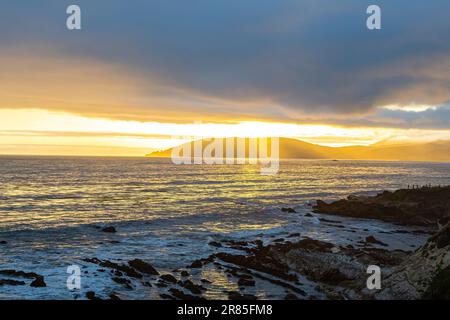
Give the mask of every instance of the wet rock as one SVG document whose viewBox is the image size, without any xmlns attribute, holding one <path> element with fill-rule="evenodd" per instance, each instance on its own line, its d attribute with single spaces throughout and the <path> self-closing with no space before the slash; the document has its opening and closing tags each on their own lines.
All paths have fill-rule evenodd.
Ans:
<svg viewBox="0 0 450 320">
<path fill-rule="evenodd" d="M 247 269 L 251 269 L 270 274 L 281 278 L 286 280 L 293 281 L 297 281 L 297 277 L 293 274 L 289 274 L 289 268 L 287 265 L 280 263 L 276 258 L 275 260 L 270 251 L 273 247 L 269 246 L 258 251 L 254 254 L 249 256 L 239 255 L 234 255 L 226 253 L 219 253 L 215 256 L 221 260 L 225 262 L 234 264 Z"/>
<path fill-rule="evenodd" d="M 164 294 L 162 294 L 158 295 L 163 299 L 168 300 L 174 300 L 174 297 L 170 295 L 166 294 L 162 293 Z"/>
<path fill-rule="evenodd" d="M 31 272 L 17 271 L 13 269 L 6 269 L 4 270 L 0 270 L 0 274 L 3 275 L 19 277 L 27 278 L 28 279 L 32 279 L 39 278 L 39 277 L 43 278 L 44 277 L 40 275 L 33 272 Z"/>
<path fill-rule="evenodd" d="M 112 292 L 109 296 L 110 300 L 116 300 L 114 301 L 121 300 L 120 297 L 113 293 Z"/>
<path fill-rule="evenodd" d="M 39 277 L 38 277 L 33 281 L 31 282 L 30 286 L 33 287 L 46 287 L 46 284 L 43 277 L 41 276 Z"/>
<path fill-rule="evenodd" d="M 177 280 L 173 275 L 169 274 L 163 274 L 165 275 L 161 275 L 160 278 L 165 281 L 168 282 L 172 283 L 176 283 L 177 281 Z"/>
<path fill-rule="evenodd" d="M 164 288 L 168 287 L 168 285 L 160 280 L 160 282 L 159 280 L 156 284 L 156 286 L 160 288 Z"/>
<path fill-rule="evenodd" d="M 133 287 L 132 288 L 130 280 L 126 279 L 127 278 L 117 277 L 113 277 L 112 280 L 117 283 L 120 284 L 124 285 L 127 289 L 132 289 Z"/>
<path fill-rule="evenodd" d="M 309 238 L 306 238 L 292 245 L 283 248 L 284 251 L 295 249 L 301 249 L 309 251 L 326 252 L 332 252 L 333 244 Z"/>
<path fill-rule="evenodd" d="M 128 276 L 134 278 L 142 279 L 142 275 L 133 268 L 129 266 L 125 265 L 118 264 L 107 260 L 102 261 L 102 260 L 95 258 L 91 258 L 93 259 L 84 259 L 84 261 L 97 264 L 98 265 L 105 268 L 113 269 L 114 271 L 118 271 L 122 272 Z"/>
<path fill-rule="evenodd" d="M 12 280 L 8 279 L 0 279 L 0 286 L 6 285 L 17 286 L 21 285 L 25 285 L 25 282 L 21 281 Z"/>
<path fill-rule="evenodd" d="M 256 245 L 257 248 L 262 248 L 263 246 L 263 241 L 258 239 L 259 240 L 254 240 L 252 243 Z"/>
<path fill-rule="evenodd" d="M 168 291 L 173 295 L 173 297 L 183 300 L 200 300 L 200 298 L 198 297 L 187 294 L 175 288 L 172 288 Z"/>
<path fill-rule="evenodd" d="M 190 268 L 201 268 L 203 265 L 202 261 L 198 260 L 195 260 L 190 266 Z"/>
<path fill-rule="evenodd" d="M 211 284 L 212 282 L 206 279 L 202 279 L 200 280 L 202 283 Z"/>
<path fill-rule="evenodd" d="M 244 278 L 240 278 L 238 281 L 238 285 L 241 286 L 255 286 L 255 281 L 253 280 L 248 279 Z"/>
<path fill-rule="evenodd" d="M 222 244 L 220 242 L 212 241 L 208 243 L 208 245 L 220 248 L 221 246 L 222 248 Z"/>
<path fill-rule="evenodd" d="M 347 275 L 340 271 L 340 269 L 336 268 L 332 268 L 328 269 L 324 272 L 320 274 L 317 278 L 318 281 L 323 282 L 329 284 L 337 285 L 344 281 L 352 279 L 347 276 Z"/>
<path fill-rule="evenodd" d="M 201 294 L 203 290 L 204 292 L 205 290 L 206 289 L 201 286 L 195 284 L 191 281 L 189 280 L 185 280 L 187 281 L 179 281 L 178 283 L 180 286 L 185 288 L 194 294 Z"/>
<path fill-rule="evenodd" d="M 450 223 L 447 224 L 447 225 L 441 228 L 439 232 L 432 236 L 429 240 L 429 242 L 435 244 L 439 250 L 440 249 L 443 248 L 449 245 L 450 245 Z"/>
<path fill-rule="evenodd" d="M 182 270 L 180 274 L 182 277 L 188 277 L 189 276 L 189 272 L 185 271 L 187 270 Z"/>
<path fill-rule="evenodd" d="M 115 227 L 111 226 L 107 226 L 109 227 L 105 227 L 101 230 L 104 232 L 109 233 L 115 233 L 117 232 Z"/>
<path fill-rule="evenodd" d="M 290 238 L 300 237 L 302 235 L 299 233 L 295 233 L 291 234 L 287 237 Z"/>
<path fill-rule="evenodd" d="M 128 262 L 128 264 L 133 268 L 142 273 L 152 275 L 159 275 L 159 273 L 153 266 L 148 263 L 147 263 L 140 259 L 135 259 Z"/>
<path fill-rule="evenodd" d="M 97 297 L 95 292 L 93 291 L 89 291 L 87 292 L 86 293 L 86 298 L 90 300 L 101 300 L 101 298 Z"/>
<path fill-rule="evenodd" d="M 284 297 L 284 300 L 299 300 L 299 299 L 295 294 L 289 293 Z"/>
<path fill-rule="evenodd" d="M 314 208 L 314 212 L 360 218 L 376 219 L 408 225 L 434 226 L 438 220 L 445 218 L 450 216 L 450 186 L 444 187 L 426 187 L 418 189 L 401 189 L 394 192 L 384 192 L 373 197 L 353 197 L 336 201 L 329 204 L 319 200 Z"/>
<path fill-rule="evenodd" d="M 383 243 L 384 242 L 378 240 L 374 237 L 373 236 L 369 236 L 365 238 L 365 242 L 367 243 L 376 244 L 384 246 L 388 246 L 387 244 Z"/>
</svg>

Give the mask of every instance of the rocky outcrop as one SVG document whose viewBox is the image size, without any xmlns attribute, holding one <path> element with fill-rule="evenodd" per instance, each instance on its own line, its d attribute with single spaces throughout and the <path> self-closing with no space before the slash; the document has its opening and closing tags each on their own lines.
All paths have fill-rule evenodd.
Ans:
<svg viewBox="0 0 450 320">
<path fill-rule="evenodd" d="M 411 254 L 382 281 L 382 291 L 373 296 L 377 299 L 439 299 L 450 296 L 450 223 L 430 238 L 426 244 Z"/>
<path fill-rule="evenodd" d="M 313 210 L 318 213 L 347 216 L 348 217 L 378 219 L 390 222 L 400 223 L 406 225 L 437 226 L 438 221 L 443 221 L 450 216 L 450 186 L 444 187 L 425 187 L 418 189 L 401 189 L 394 192 L 385 191 L 373 197 L 353 196 L 330 203 L 319 200 Z"/>
</svg>

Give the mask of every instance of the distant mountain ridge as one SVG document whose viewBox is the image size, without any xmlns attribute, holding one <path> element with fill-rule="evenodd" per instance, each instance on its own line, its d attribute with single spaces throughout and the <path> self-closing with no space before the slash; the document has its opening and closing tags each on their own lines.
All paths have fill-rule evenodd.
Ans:
<svg viewBox="0 0 450 320">
<path fill-rule="evenodd" d="M 390 144 L 384 143 L 367 146 L 331 147 L 317 145 L 299 140 L 290 138 L 279 138 L 280 148 L 280 159 L 350 159 L 369 160 L 416 161 L 450 162 L 450 141 L 439 141 L 424 143 Z M 154 152 L 146 155 L 148 157 L 171 157 L 172 148 L 166 150 Z M 248 155 L 248 139 L 246 139 L 246 155 Z M 211 141 L 203 140 L 203 148 Z"/>
</svg>

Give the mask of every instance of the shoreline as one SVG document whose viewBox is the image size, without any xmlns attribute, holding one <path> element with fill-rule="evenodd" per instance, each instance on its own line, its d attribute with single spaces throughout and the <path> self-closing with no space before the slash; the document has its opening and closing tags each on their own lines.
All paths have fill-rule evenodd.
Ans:
<svg viewBox="0 0 450 320">
<path fill-rule="evenodd" d="M 372 292 L 365 290 L 366 271 L 367 265 L 376 264 L 382 268 L 384 276 L 395 274 L 398 268 L 408 269 L 405 261 L 410 261 L 419 251 L 432 255 L 448 253 L 448 245 L 444 249 L 425 247 L 431 226 L 397 226 L 392 222 L 388 224 L 366 219 L 318 213 L 314 213 L 309 205 L 305 203 L 305 210 L 297 212 L 298 208 L 280 207 L 280 212 L 314 226 L 320 226 L 322 237 L 314 237 L 314 233 L 289 231 L 273 236 L 264 231 L 260 232 L 261 236 L 236 239 L 223 237 L 212 239 L 206 244 L 211 250 L 210 254 L 192 261 L 186 266 L 170 270 L 154 266 L 150 257 L 137 255 L 126 260 L 116 260 L 106 257 L 86 256 L 79 261 L 85 274 L 100 278 L 105 282 L 113 283 L 104 288 L 96 286 L 94 279 L 91 286 L 73 294 L 71 299 L 131 299 L 139 290 L 138 296 L 154 299 L 319 299 L 379 299 L 402 298 L 415 299 L 420 298 L 419 294 L 410 288 L 407 295 L 403 293 Z M 0 271 L 0 279 L 6 280 L 0 285 L 4 287 L 10 286 L 25 287 L 31 278 L 30 274 L 19 270 Z M 341 243 L 327 240 L 327 232 L 339 235 L 347 239 Z M 431 270 L 437 266 L 431 261 L 418 259 L 429 266 L 428 274 L 432 274 Z M 392 281 L 394 276 L 389 276 L 387 282 L 394 289 L 401 281 Z M 423 239 L 411 249 L 407 243 L 414 238 Z M 34 279 L 41 279 L 45 283 L 47 276 L 35 273 Z M 406 241 L 399 250 L 398 241 Z M 368 201 L 379 196 L 363 197 Z M 113 237 L 115 229 L 107 229 Z M 95 232 L 108 234 L 100 229 Z M 43 286 L 34 290 L 42 290 Z"/>
</svg>

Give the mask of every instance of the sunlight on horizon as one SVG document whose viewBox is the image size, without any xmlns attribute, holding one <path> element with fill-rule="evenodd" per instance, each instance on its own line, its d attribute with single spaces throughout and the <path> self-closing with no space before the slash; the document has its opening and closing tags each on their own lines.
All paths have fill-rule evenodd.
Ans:
<svg viewBox="0 0 450 320">
<path fill-rule="evenodd" d="M 199 139 L 203 137 L 258 137 L 273 136 L 294 138 L 307 142 L 332 147 L 361 145 L 365 146 L 379 142 L 392 139 L 400 141 L 419 141 L 425 138 L 430 140 L 445 139 L 450 136 L 449 131 L 445 130 L 396 129 L 364 127 L 342 127 L 320 124 L 301 124 L 249 121 L 216 123 L 170 123 L 127 121 L 88 117 L 69 113 L 57 112 L 40 109 L 0 109 L 0 154 L 75 155 L 108 155 L 141 156 L 151 151 L 166 149 L 194 139 Z"/>
</svg>

